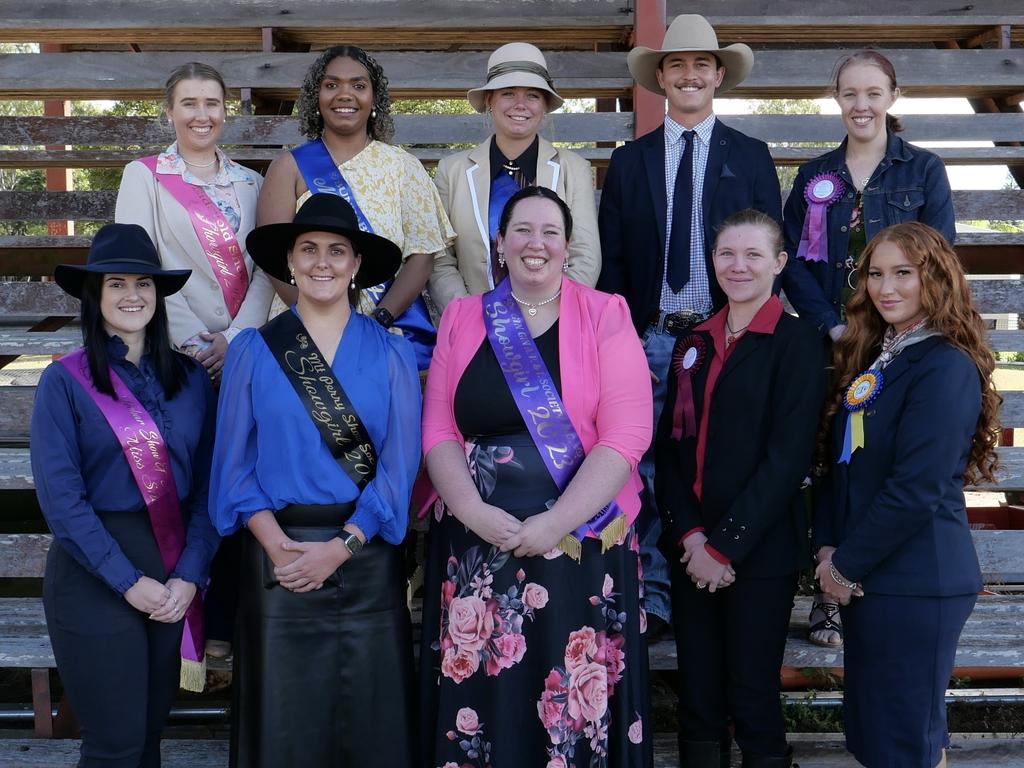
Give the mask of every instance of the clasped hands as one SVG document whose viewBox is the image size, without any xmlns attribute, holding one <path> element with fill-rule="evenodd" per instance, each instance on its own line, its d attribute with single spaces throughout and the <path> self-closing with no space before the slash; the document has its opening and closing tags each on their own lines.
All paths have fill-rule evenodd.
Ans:
<svg viewBox="0 0 1024 768">
<path fill-rule="evenodd" d="M 708 553 L 705 545 L 708 540 L 704 533 L 697 531 L 686 537 L 683 542 L 684 554 L 679 560 L 686 568 L 686 572 L 698 589 L 707 588 L 709 593 L 713 593 L 720 589 L 724 589 L 734 583 L 736 578 L 735 572 L 731 565 L 722 564 Z"/>
<path fill-rule="evenodd" d="M 478 536 L 504 552 L 511 552 L 517 557 L 537 556 L 546 554 L 557 547 L 566 533 L 559 524 L 556 517 L 550 510 L 530 517 L 523 522 L 501 508 L 482 502 L 460 511 L 458 518 Z"/>
<path fill-rule="evenodd" d="M 164 584 L 148 576 L 141 576 L 135 584 L 124 593 L 125 600 L 136 609 L 147 614 L 149 619 L 165 623 L 176 623 L 182 619 L 196 594 L 196 584 L 177 578 L 171 578 Z"/>
<path fill-rule="evenodd" d="M 281 542 L 277 551 L 268 553 L 275 566 L 274 574 L 281 586 L 294 592 L 301 593 L 321 589 L 328 578 L 352 556 L 349 550 L 340 538 L 336 537 L 324 542 L 303 542 L 286 539 Z"/>
<path fill-rule="evenodd" d="M 815 577 L 819 582 L 821 591 L 841 605 L 848 605 L 853 597 L 864 597 L 864 590 L 858 583 L 852 588 L 838 583 L 833 576 L 832 556 L 837 548 L 830 546 L 823 546 L 818 551 L 817 556 L 818 564 L 815 570 Z"/>
</svg>

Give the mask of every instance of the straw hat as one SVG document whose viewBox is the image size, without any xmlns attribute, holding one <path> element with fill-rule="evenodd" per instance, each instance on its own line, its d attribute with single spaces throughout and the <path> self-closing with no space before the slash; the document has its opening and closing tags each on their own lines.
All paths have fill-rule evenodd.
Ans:
<svg viewBox="0 0 1024 768">
<path fill-rule="evenodd" d="M 639 46 L 628 52 L 627 61 L 630 72 L 638 84 L 659 95 L 665 95 L 664 90 L 659 86 L 656 73 L 661 61 L 667 54 L 682 52 L 707 52 L 715 54 L 725 68 L 725 74 L 716 94 L 723 94 L 738 85 L 748 76 L 753 65 L 754 56 L 750 47 L 741 42 L 720 48 L 715 30 L 704 17 L 696 14 L 684 14 L 676 17 L 667 30 L 660 50 Z"/>
<path fill-rule="evenodd" d="M 401 263 L 401 249 L 387 238 L 360 230 L 356 213 L 350 204 L 338 195 L 318 193 L 310 196 L 299 209 L 292 222 L 265 225 L 253 229 L 246 238 L 247 251 L 255 263 L 269 275 L 287 283 L 290 278 L 286 257 L 299 235 L 308 232 L 330 232 L 348 237 L 361 260 L 360 267 L 354 279 L 358 286 L 364 288 L 376 286 L 394 277 Z"/>
<path fill-rule="evenodd" d="M 555 111 L 564 101 L 554 89 L 547 67 L 546 61 L 540 50 L 531 44 L 522 42 L 514 42 L 502 46 L 492 53 L 488 61 L 487 79 L 485 85 L 467 91 L 467 99 L 476 111 L 482 113 L 486 110 L 485 98 L 488 91 L 512 87 L 533 88 L 547 93 L 547 112 Z"/>
<path fill-rule="evenodd" d="M 54 273 L 55 280 L 64 291 L 77 298 L 82 298 L 83 284 L 88 274 L 106 274 L 147 275 L 152 277 L 160 295 L 167 296 L 175 293 L 183 287 L 191 274 L 191 270 L 163 270 L 155 245 L 144 228 L 136 224 L 115 223 L 103 226 L 96 232 L 91 243 L 86 264 L 57 264 Z"/>
</svg>

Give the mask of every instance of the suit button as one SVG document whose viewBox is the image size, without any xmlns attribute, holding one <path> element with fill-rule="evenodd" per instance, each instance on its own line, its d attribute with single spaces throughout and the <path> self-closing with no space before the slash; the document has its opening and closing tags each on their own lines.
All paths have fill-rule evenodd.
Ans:
<svg viewBox="0 0 1024 768">
<path fill-rule="evenodd" d="M 840 227 L 841 232 L 847 232 L 848 228 L 848 226 L 846 225 L 844 225 Z"/>
<path fill-rule="evenodd" d="M 738 541 L 740 538 L 740 536 L 739 535 L 735 535 L 733 539 Z"/>
<path fill-rule="evenodd" d="M 741 531 L 745 531 L 746 530 L 746 526 L 742 526 L 741 524 L 740 529 Z"/>
</svg>

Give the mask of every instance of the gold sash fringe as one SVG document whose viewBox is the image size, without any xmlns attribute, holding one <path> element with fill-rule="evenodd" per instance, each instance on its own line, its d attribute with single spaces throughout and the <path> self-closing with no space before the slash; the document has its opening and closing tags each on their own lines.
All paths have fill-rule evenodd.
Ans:
<svg viewBox="0 0 1024 768">
<path fill-rule="evenodd" d="M 625 537 L 627 530 L 626 515 L 620 515 L 605 527 L 600 533 L 601 547 L 601 554 L 605 553 Z M 561 551 L 577 562 L 581 562 L 582 552 L 582 543 L 571 534 L 567 534 L 563 537 L 558 546 Z"/>
<path fill-rule="evenodd" d="M 199 662 L 182 658 L 179 681 L 180 688 L 187 691 L 198 693 L 204 691 L 206 680 L 206 661 L 205 657 Z"/>
</svg>

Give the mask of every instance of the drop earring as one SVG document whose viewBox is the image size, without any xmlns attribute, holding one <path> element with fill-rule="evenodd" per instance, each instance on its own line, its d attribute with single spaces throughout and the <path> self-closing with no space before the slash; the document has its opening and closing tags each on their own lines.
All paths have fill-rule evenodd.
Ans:
<svg viewBox="0 0 1024 768">
<path fill-rule="evenodd" d="M 355 276 L 354 272 L 351 277 L 350 284 L 350 289 L 355 291 L 356 287 Z"/>
<path fill-rule="evenodd" d="M 375 119 L 377 116 L 377 111 L 374 109 L 373 108 L 370 115 L 371 119 Z"/>
<path fill-rule="evenodd" d="M 290 270 L 290 283 L 291 285 L 295 285 L 295 275 L 294 270 Z"/>
<path fill-rule="evenodd" d="M 567 258 L 563 261 L 562 270 L 565 273 L 567 273 L 570 267 L 568 258 Z"/>
<path fill-rule="evenodd" d="M 506 260 L 505 262 L 504 253 L 502 249 L 497 250 L 498 258 L 498 264 L 500 268 L 505 268 Z"/>
</svg>

